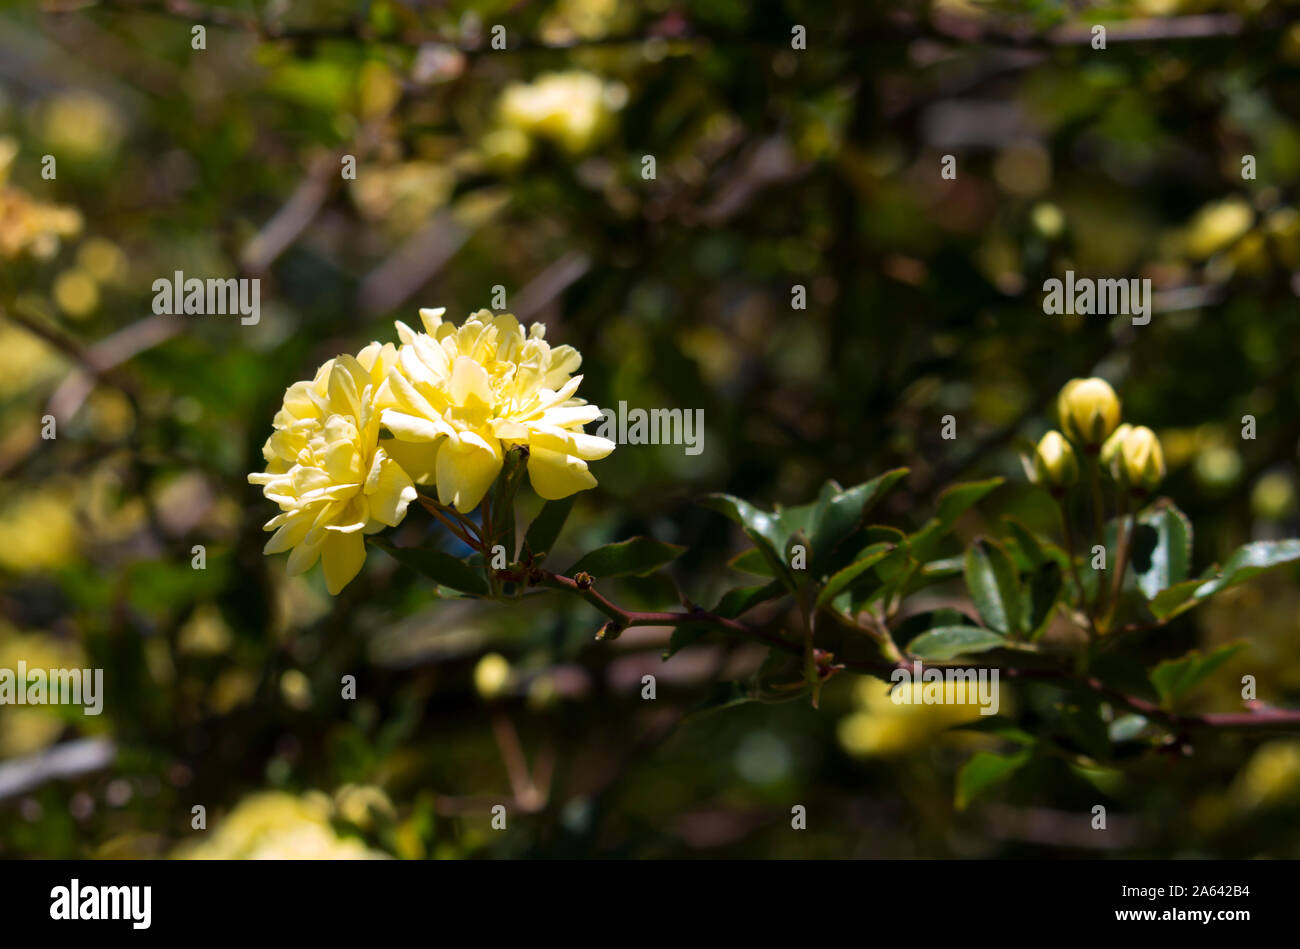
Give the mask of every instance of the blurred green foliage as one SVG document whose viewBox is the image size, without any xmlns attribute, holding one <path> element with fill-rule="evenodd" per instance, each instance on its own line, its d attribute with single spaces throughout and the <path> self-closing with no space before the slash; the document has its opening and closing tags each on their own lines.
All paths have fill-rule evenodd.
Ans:
<svg viewBox="0 0 1300 949">
<path fill-rule="evenodd" d="M 912 472 L 885 501 L 881 521 L 915 530 L 930 516 L 938 489 L 960 478 L 1007 476 L 1009 482 L 957 525 L 967 539 L 1012 510 L 1046 532 L 1052 512 L 1023 480 L 1015 449 L 1053 426 L 1052 400 L 1067 378 L 1103 374 L 1166 446 L 1169 493 L 1197 523 L 1193 563 L 1221 561 L 1237 544 L 1298 533 L 1295 475 L 1300 429 L 1300 210 L 1300 32 L 1291 3 L 1133 0 L 1095 13 L 1113 32 L 1103 51 L 1064 4 L 555 0 L 258 4 L 205 4 L 205 48 L 193 49 L 192 21 L 155 3 L 49 2 L 0 11 L 0 660 L 103 667 L 106 712 L 0 707 L 0 856 L 284 855 L 507 856 L 1034 856 L 1102 852 L 1139 856 L 1300 856 L 1300 740 L 1203 735 L 1190 757 L 1143 757 L 1096 766 L 1040 757 L 977 805 L 954 809 L 953 782 L 972 751 L 995 743 L 923 708 L 887 704 L 880 681 L 837 676 L 815 710 L 805 701 L 703 709 L 763 658 L 748 646 L 698 644 L 661 663 L 667 632 L 632 629 L 613 644 L 592 641 L 601 620 L 583 604 L 539 597 L 525 609 L 438 599 L 427 582 L 378 551 L 339 598 L 260 553 L 268 504 L 247 482 L 285 387 L 433 305 L 459 320 L 505 287 L 510 310 L 584 353 L 584 390 L 595 403 L 704 409 L 705 452 L 627 445 L 593 468 L 601 487 L 580 496 L 560 545 L 567 555 L 640 533 L 690 548 L 671 570 L 689 598 L 707 604 L 739 580 L 727 562 L 745 543 L 700 497 L 722 490 L 764 505 L 805 503 L 827 477 L 852 485 L 904 464 Z M 1135 648 L 1143 661 L 1244 638 L 1247 645 L 1192 695 L 1194 709 L 1237 709 L 1240 675 L 1256 675 L 1262 701 L 1300 703 L 1299 591 L 1290 567 L 1186 616 Z M 1043 315 L 1041 282 L 1066 272 L 1151 278 L 1158 294 L 1153 322 Z M 262 318 L 152 316 L 150 284 L 174 273 L 261 278 Z M 489 808 L 514 796 L 502 752 L 512 727 L 542 791 L 498 833 Z M 58 777 L 41 773 L 53 750 L 83 739 L 111 749 L 108 760 Z M 651 578 L 616 581 L 623 603 L 671 607 L 671 592 Z M 1078 830 L 1096 802 L 1115 815 L 1104 841 Z M 437 536 L 414 517 L 396 532 L 409 544 Z M 1028 689 L 1014 701 L 1029 711 L 1060 696 Z M 792 805 L 808 807 L 808 831 L 790 831 Z M 659 677 L 655 703 L 639 697 L 645 673 Z M 1196 20 L 1199 34 L 1170 38 L 1168 26 Z M 209 831 L 191 829 L 193 806 L 206 807 Z M 939 435 L 946 414 L 959 419 L 955 442 Z M 507 50 L 491 48 L 494 24 L 506 25 Z M 790 48 L 795 25 L 807 27 L 807 50 Z M 945 154 L 958 160 L 954 181 L 938 174 Z M 57 439 L 40 437 L 45 414 L 57 418 Z"/>
</svg>

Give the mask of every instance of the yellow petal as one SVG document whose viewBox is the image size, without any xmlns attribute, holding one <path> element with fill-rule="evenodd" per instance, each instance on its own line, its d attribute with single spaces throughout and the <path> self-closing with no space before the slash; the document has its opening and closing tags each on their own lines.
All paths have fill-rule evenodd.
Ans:
<svg viewBox="0 0 1300 949">
<path fill-rule="evenodd" d="M 441 442 L 410 442 L 397 439 L 383 439 L 380 446 L 390 458 L 395 461 L 415 484 L 434 484 L 436 476 L 436 461 Z"/>
<path fill-rule="evenodd" d="M 358 574 L 365 560 L 365 543 L 360 533 L 331 533 L 323 544 L 321 558 L 328 590 L 331 594 L 336 595 Z"/>
<path fill-rule="evenodd" d="M 382 423 L 395 436 L 403 441 L 414 442 L 430 442 L 452 433 L 452 429 L 439 418 L 424 418 L 391 409 L 385 409 L 381 416 Z"/>
<path fill-rule="evenodd" d="M 482 406 L 492 405 L 493 397 L 489 377 L 481 364 L 466 356 L 459 356 L 454 363 L 448 389 L 450 397 L 457 406 L 465 407 L 473 403 Z"/>
<path fill-rule="evenodd" d="M 530 447 L 528 466 L 530 482 L 538 495 L 547 500 L 557 500 L 596 486 L 597 482 L 581 459 L 544 448 Z"/>
<path fill-rule="evenodd" d="M 383 448 L 376 451 L 376 459 L 366 483 L 365 492 L 370 504 L 370 517 L 390 526 L 396 526 L 404 517 L 409 503 L 415 499 L 417 493 L 410 477 L 396 462 L 385 454 Z"/>
<path fill-rule="evenodd" d="M 290 576 L 300 575 L 313 566 L 319 557 L 324 538 L 322 537 L 314 541 L 305 540 L 294 548 L 288 559 L 287 566 L 287 571 Z"/>
<path fill-rule="evenodd" d="M 468 512 L 476 507 L 495 479 L 503 463 L 498 442 L 495 449 L 481 438 L 465 432 L 460 438 L 450 439 L 442 446 L 437 458 L 436 482 L 440 503 L 452 505 L 461 512 Z"/>
<path fill-rule="evenodd" d="M 298 510 L 290 513 L 280 525 L 264 547 L 264 554 L 269 555 L 283 552 L 300 544 L 305 537 L 313 522 L 313 518 L 307 510 Z"/>
<path fill-rule="evenodd" d="M 359 415 L 360 400 L 352 365 L 355 365 L 356 373 L 365 373 L 353 357 L 338 357 L 330 373 L 328 384 L 328 396 L 332 411 L 336 413 L 355 417 Z"/>
</svg>

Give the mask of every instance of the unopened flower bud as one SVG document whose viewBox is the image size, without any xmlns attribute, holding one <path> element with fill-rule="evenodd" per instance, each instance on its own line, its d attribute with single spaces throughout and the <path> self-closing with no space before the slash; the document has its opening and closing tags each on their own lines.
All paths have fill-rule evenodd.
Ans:
<svg viewBox="0 0 1300 949">
<path fill-rule="evenodd" d="M 1129 483 L 1134 487 L 1147 492 L 1153 491 L 1165 476 L 1166 468 L 1159 440 L 1152 430 L 1144 426 L 1139 426 L 1132 429 L 1125 438 L 1120 450 L 1120 454 L 1123 472 Z"/>
<path fill-rule="evenodd" d="M 1124 440 L 1133 428 L 1130 424 L 1124 423 L 1119 426 L 1103 444 L 1100 451 L 1100 463 L 1109 470 L 1116 480 L 1120 480 L 1123 476 L 1121 468 L 1121 449 Z"/>
<path fill-rule="evenodd" d="M 1077 459 L 1073 448 L 1060 432 L 1054 430 L 1046 433 L 1036 447 L 1033 462 L 1035 482 L 1050 489 L 1060 489 L 1068 487 L 1077 480 L 1079 471 Z"/>
<path fill-rule="evenodd" d="M 1065 385 L 1058 396 L 1058 408 L 1062 429 L 1071 440 L 1090 447 L 1100 446 L 1115 429 L 1120 419 L 1120 403 L 1112 387 L 1105 380 L 1095 377 L 1086 379 L 1073 379 Z"/>
</svg>

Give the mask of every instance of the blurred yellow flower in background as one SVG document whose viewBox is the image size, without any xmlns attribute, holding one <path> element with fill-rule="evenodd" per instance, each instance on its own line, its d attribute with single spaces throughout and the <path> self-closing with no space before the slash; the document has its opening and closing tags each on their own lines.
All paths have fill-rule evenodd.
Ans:
<svg viewBox="0 0 1300 949">
<path fill-rule="evenodd" d="M 581 355 L 568 345 L 551 348 L 544 339 L 545 326 L 533 323 L 527 334 L 512 314 L 494 316 L 485 309 L 471 315 L 461 327 L 442 321 L 443 310 L 420 310 L 426 333 L 418 333 L 399 321 L 397 326 L 402 342 L 397 365 L 379 391 L 383 424 L 399 439 L 426 451 L 422 462 L 405 455 L 417 483 L 435 482 L 440 502 L 463 512 L 476 508 L 502 467 L 505 450 L 516 444 L 529 447 L 528 472 L 534 490 L 545 499 L 559 499 L 597 485 L 586 463 L 607 456 L 616 446 L 609 440 L 585 433 L 581 426 L 602 416 L 599 409 L 574 396 L 582 378 L 571 374 L 581 365 Z"/>
<path fill-rule="evenodd" d="M 242 800 L 203 841 L 178 847 L 172 856 L 181 859 L 297 859 L 303 860 L 386 859 L 388 855 L 370 849 L 359 839 L 339 836 L 330 822 L 335 809 L 329 797 L 319 792 L 308 792 L 300 797 L 276 791 L 254 793 Z"/>
<path fill-rule="evenodd" d="M 268 470 L 249 475 L 249 482 L 263 485 L 263 494 L 281 506 L 281 513 L 267 522 L 264 529 L 276 531 L 263 551 L 268 554 L 292 550 L 287 566 L 291 575 L 304 572 L 321 559 L 329 592 L 336 594 L 357 575 L 366 557 L 363 535 L 400 523 L 416 493 L 412 480 L 380 443 L 379 414 L 374 404 L 374 394 L 397 355 L 392 344 L 371 343 L 355 357 L 345 355 L 326 362 L 311 381 L 296 383 L 286 391 L 284 402 L 273 423 L 275 431 L 263 448 Z"/>
<path fill-rule="evenodd" d="M 75 493 L 71 482 L 55 481 L 40 487 L 27 489 L 0 497 L 0 569 L 18 573 L 32 573 L 64 566 L 76 556 L 78 547 L 78 527 L 75 514 Z"/>
<path fill-rule="evenodd" d="M 627 92 L 621 83 L 604 81 L 591 73 L 576 70 L 543 74 L 530 83 L 512 82 L 505 88 L 498 104 L 498 113 L 501 124 L 556 143 L 573 155 L 591 148 L 611 126 L 613 114 L 626 103 Z"/>
<path fill-rule="evenodd" d="M 1254 211 L 1244 197 L 1234 196 L 1207 205 L 1200 209 L 1187 226 L 1184 239 L 1187 252 L 1194 259 L 1205 259 L 1220 249 L 1236 241 L 1248 231 L 1254 222 Z"/>
<path fill-rule="evenodd" d="M 19 632 L 0 620 L 0 668 L 14 670 L 21 659 L 31 669 L 65 669 L 82 668 L 86 665 L 84 652 L 79 643 L 42 632 Z M 68 726 L 58 707 L 45 705 L 18 706 L 6 705 L 0 716 L 0 759 L 31 754 L 55 742 Z M 78 711 L 76 718 L 89 723 Z"/>
<path fill-rule="evenodd" d="M 103 97 L 87 90 L 76 90 L 54 96 L 45 106 L 42 119 L 42 133 L 46 142 L 55 152 L 85 159 L 97 159 L 116 150 L 125 133 L 124 122 L 115 106 Z"/>
<path fill-rule="evenodd" d="M 1259 746 L 1235 778 L 1231 790 L 1234 803 L 1242 810 L 1249 811 L 1300 799 L 1300 741 L 1293 739 L 1281 739 Z"/>
<path fill-rule="evenodd" d="M 42 259 L 49 258 L 57 252 L 60 238 L 77 235 L 83 227 L 82 214 L 75 208 L 45 203 L 34 199 L 21 190 L 7 183 L 10 167 L 18 151 L 17 143 L 12 138 L 0 138 L 0 258 L 14 258 L 25 252 Z"/>
<path fill-rule="evenodd" d="M 837 732 L 841 746 L 850 754 L 857 757 L 892 756 L 920 750 L 939 739 L 960 743 L 978 743 L 988 737 L 973 733 L 943 734 L 954 726 L 981 719 L 979 688 L 977 682 L 944 682 L 943 687 L 943 702 L 924 705 L 926 683 L 921 682 L 901 683 L 893 690 L 879 680 L 863 678 L 854 683 L 854 697 L 858 710 L 841 719 Z M 1000 684 L 993 687 L 1001 709 L 1007 709 L 1009 696 L 1000 692 Z M 894 692 L 903 691 L 897 698 L 911 700 L 896 702 Z"/>
<path fill-rule="evenodd" d="M 25 390 L 57 378 L 65 372 L 68 364 L 68 359 L 47 342 L 24 328 L 6 321 L 0 323 L 0 397 L 11 397 L 21 395 Z"/>
</svg>

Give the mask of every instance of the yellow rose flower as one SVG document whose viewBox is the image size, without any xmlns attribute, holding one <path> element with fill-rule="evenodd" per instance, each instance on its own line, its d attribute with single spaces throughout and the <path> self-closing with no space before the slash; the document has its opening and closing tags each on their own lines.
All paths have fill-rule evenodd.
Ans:
<svg viewBox="0 0 1300 949">
<path fill-rule="evenodd" d="M 381 441 L 379 411 L 374 401 L 376 391 L 397 359 L 394 345 L 371 343 L 355 357 L 344 355 L 326 362 L 311 381 L 296 383 L 286 391 L 284 404 L 272 422 L 275 430 L 263 448 L 267 471 L 248 475 L 251 483 L 263 485 L 263 494 L 280 505 L 281 513 L 266 523 L 265 529 L 275 531 L 264 550 L 268 555 L 292 549 L 287 566 L 291 575 L 301 574 L 321 559 L 330 593 L 337 594 L 359 571 L 366 557 L 363 536 L 400 523 L 416 493 L 412 479 L 389 451 L 391 440 Z"/>
<path fill-rule="evenodd" d="M 384 425 L 402 445 L 400 459 L 417 483 L 436 483 L 439 501 L 465 513 L 476 507 L 500 472 L 506 450 L 519 444 L 528 448 L 528 473 L 535 492 L 546 500 L 560 499 L 597 485 L 586 463 L 607 456 L 615 447 L 612 441 L 584 433 L 582 426 L 602 416 L 599 409 L 574 396 L 582 377 L 571 375 L 581 364 L 581 355 L 568 345 L 551 348 L 544 339 L 545 326 L 533 323 L 527 334 L 512 314 L 494 316 L 485 309 L 471 315 L 461 327 L 442 322 L 443 309 L 419 311 L 427 333 L 418 333 L 399 321 L 396 325 L 402 342 L 396 365 L 377 395 Z"/>
<path fill-rule="evenodd" d="M 1111 386 L 1105 380 L 1094 377 L 1086 379 L 1073 379 L 1065 385 L 1058 396 L 1058 408 L 1062 429 L 1071 440 L 1092 447 L 1100 446 L 1120 423 L 1120 402 Z"/>
</svg>

